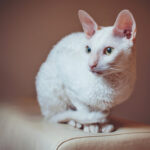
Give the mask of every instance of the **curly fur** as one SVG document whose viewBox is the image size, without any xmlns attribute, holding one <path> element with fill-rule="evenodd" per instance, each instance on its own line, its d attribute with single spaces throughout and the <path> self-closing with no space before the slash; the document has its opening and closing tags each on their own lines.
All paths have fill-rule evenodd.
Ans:
<svg viewBox="0 0 150 150">
<path fill-rule="evenodd" d="M 103 123 L 107 122 L 107 118 L 109 114 L 109 110 L 113 107 L 119 104 L 128 99 L 133 89 L 136 77 L 136 62 L 135 51 L 133 48 L 133 36 L 129 39 L 125 36 L 123 37 L 114 35 L 113 32 L 116 25 L 109 27 L 101 27 L 101 29 L 94 32 L 90 32 L 90 38 L 85 36 L 85 33 L 80 32 L 71 34 L 65 37 L 56 44 L 51 51 L 46 60 L 41 66 L 36 78 L 36 83 L 37 95 L 38 99 L 41 109 L 42 113 L 45 117 L 51 121 L 56 122 L 68 122 L 71 120 L 83 124 Z M 103 55 L 103 49 L 108 46 L 114 47 L 114 50 L 111 55 L 107 56 Z M 94 63 L 96 57 L 98 57 L 97 67 L 95 67 L 96 73 L 91 71 L 88 65 Z M 86 51 L 86 45 L 90 46 L 92 51 L 89 55 Z M 87 16 L 86 12 L 80 12 L 80 17 L 82 14 Z M 102 74 L 99 74 L 98 70 L 102 71 Z"/>
</svg>

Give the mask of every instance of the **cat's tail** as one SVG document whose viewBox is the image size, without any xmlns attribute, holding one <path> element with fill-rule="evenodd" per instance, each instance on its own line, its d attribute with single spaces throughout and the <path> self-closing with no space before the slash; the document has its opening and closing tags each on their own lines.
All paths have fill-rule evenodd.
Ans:
<svg viewBox="0 0 150 150">
<path fill-rule="evenodd" d="M 82 124 L 100 123 L 105 123 L 107 120 L 108 113 L 99 112 L 95 112 L 79 111 L 67 110 L 67 111 L 59 113 L 53 116 L 50 120 L 52 122 L 61 123 L 70 122 L 68 121 L 73 120 Z"/>
</svg>

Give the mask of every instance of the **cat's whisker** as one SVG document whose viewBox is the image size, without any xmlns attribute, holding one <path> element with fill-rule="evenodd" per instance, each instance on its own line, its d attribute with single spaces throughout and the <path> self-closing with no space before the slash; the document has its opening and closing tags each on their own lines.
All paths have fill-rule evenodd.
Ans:
<svg viewBox="0 0 150 150">
<path fill-rule="evenodd" d="M 119 68 L 108 68 L 111 70 L 118 71 L 122 71 L 122 69 L 118 67 Z"/>
</svg>

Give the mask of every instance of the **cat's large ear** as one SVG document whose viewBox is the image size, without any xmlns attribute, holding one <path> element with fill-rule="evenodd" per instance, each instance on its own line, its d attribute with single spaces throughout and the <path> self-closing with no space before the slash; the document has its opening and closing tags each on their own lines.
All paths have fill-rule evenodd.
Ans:
<svg viewBox="0 0 150 150">
<path fill-rule="evenodd" d="M 119 14 L 114 25 L 113 32 L 115 36 L 124 37 L 126 37 L 128 39 L 134 39 L 136 35 L 136 24 L 134 18 L 132 14 L 129 10 L 122 10 Z"/>
<path fill-rule="evenodd" d="M 98 27 L 96 23 L 92 17 L 86 12 L 83 10 L 79 10 L 78 13 L 80 22 L 81 22 L 83 30 L 87 37 L 87 38 L 91 38 L 95 33 Z"/>
</svg>

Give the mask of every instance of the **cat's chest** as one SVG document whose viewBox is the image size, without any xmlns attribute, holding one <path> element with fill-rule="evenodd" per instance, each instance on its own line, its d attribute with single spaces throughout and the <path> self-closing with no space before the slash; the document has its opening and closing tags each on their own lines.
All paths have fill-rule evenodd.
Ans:
<svg viewBox="0 0 150 150">
<path fill-rule="evenodd" d="M 85 103 L 90 104 L 98 103 L 100 101 L 111 101 L 111 98 L 112 100 L 114 90 L 109 83 L 108 83 L 101 77 L 91 73 L 91 72 L 88 72 L 88 71 L 81 74 L 80 73 L 76 73 L 73 75 L 75 75 L 71 80 L 66 82 L 66 85 L 69 93 L 73 99 L 77 99 Z"/>
</svg>

